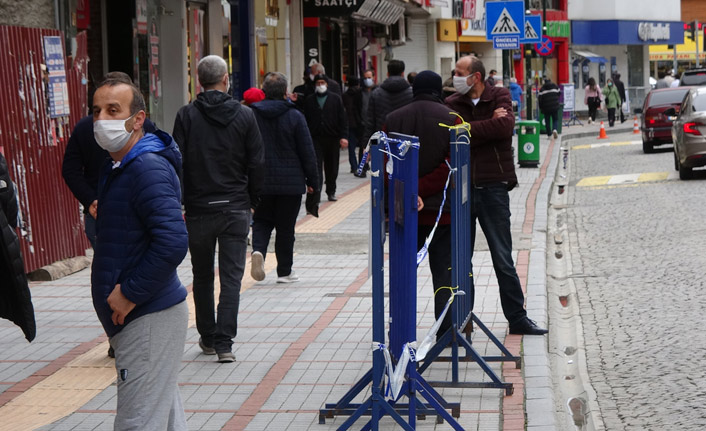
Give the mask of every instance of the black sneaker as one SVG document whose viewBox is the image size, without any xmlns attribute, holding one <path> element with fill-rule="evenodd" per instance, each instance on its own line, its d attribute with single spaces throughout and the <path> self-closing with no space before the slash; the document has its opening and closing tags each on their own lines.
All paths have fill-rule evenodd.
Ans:
<svg viewBox="0 0 706 431">
<path fill-rule="evenodd" d="M 510 334 L 529 335 L 543 335 L 548 333 L 548 329 L 541 328 L 532 320 L 526 317 L 519 321 L 510 325 Z"/>
<path fill-rule="evenodd" d="M 108 357 L 113 358 L 115 358 L 115 352 L 112 346 L 110 346 L 108 352 Z"/>
<path fill-rule="evenodd" d="M 338 199 L 335 194 L 329 194 L 328 197 L 328 201 L 334 202 L 338 200 Z"/>
<path fill-rule="evenodd" d="M 199 338 L 199 342 L 198 343 L 204 355 L 215 355 L 216 351 L 214 347 L 209 347 L 203 342 L 202 338 Z"/>
<path fill-rule="evenodd" d="M 235 355 L 231 352 L 219 352 L 218 354 L 217 352 L 218 358 L 217 362 L 222 363 L 230 363 L 235 362 Z"/>
</svg>

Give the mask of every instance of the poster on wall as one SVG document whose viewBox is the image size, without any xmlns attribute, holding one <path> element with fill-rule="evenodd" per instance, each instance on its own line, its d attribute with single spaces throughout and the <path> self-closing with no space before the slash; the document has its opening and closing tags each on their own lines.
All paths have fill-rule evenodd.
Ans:
<svg viewBox="0 0 706 431">
<path fill-rule="evenodd" d="M 137 29 L 139 34 L 147 34 L 147 0 L 136 0 L 136 13 Z"/>
<path fill-rule="evenodd" d="M 157 27 L 155 20 L 152 20 L 150 28 L 149 41 L 149 74 L 151 98 L 150 99 L 151 103 L 157 104 L 161 94 L 161 80 L 159 74 L 159 37 Z"/>
<path fill-rule="evenodd" d="M 563 108 L 564 112 L 570 112 L 575 110 L 575 89 L 573 83 L 567 84 L 562 84 L 564 107 Z"/>
<path fill-rule="evenodd" d="M 50 117 L 54 118 L 66 116 L 70 115 L 69 102 L 69 97 L 66 76 L 63 47 L 61 37 L 59 36 L 44 36 L 43 40 L 44 50 L 44 59 L 47 69 L 49 109 Z"/>
</svg>

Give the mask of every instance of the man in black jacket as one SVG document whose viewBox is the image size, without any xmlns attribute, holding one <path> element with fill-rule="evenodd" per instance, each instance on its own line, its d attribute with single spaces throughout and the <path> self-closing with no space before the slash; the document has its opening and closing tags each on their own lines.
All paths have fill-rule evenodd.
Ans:
<svg viewBox="0 0 706 431">
<path fill-rule="evenodd" d="M 626 102 L 626 94 L 625 87 L 624 83 L 620 79 L 621 74 L 616 72 L 613 79 L 615 87 L 617 89 L 621 99 L 621 106 L 619 107 L 620 117 L 620 121 L 622 124 L 625 120 L 625 115 L 622 108 L 622 104 Z"/>
<path fill-rule="evenodd" d="M 258 281 L 265 279 L 264 262 L 272 230 L 276 229 L 275 250 L 277 262 L 277 283 L 290 283 L 298 281 L 298 277 L 292 269 L 296 219 L 301 206 L 302 194 L 306 192 L 312 193 L 318 188 L 315 150 L 304 117 L 293 104 L 287 101 L 287 78 L 279 72 L 271 72 L 265 79 L 263 86 L 266 99 L 251 106 L 257 120 L 265 148 L 265 176 L 261 199 L 253 214 L 253 224 L 251 274 L 254 279 Z"/>
<path fill-rule="evenodd" d="M 180 148 L 183 159 L 183 196 L 193 271 L 193 287 L 197 328 L 201 336 L 199 344 L 205 355 L 218 354 L 218 362 L 233 362 L 235 358 L 232 352 L 233 339 L 236 335 L 240 288 L 245 266 L 251 211 L 257 204 L 264 178 L 264 152 L 262 140 L 253 112 L 230 97 L 227 93 L 229 82 L 227 64 L 220 56 L 208 55 L 198 63 L 198 79 L 204 90 L 194 102 L 181 108 L 176 117 L 173 136 Z M 221 291 L 218 305 L 217 322 L 214 316 L 214 259 L 216 240 L 219 246 L 219 270 Z"/>
<path fill-rule="evenodd" d="M 405 66 L 404 62 L 397 60 L 391 60 L 388 64 L 387 68 L 388 72 L 388 78 L 376 89 L 372 93 L 369 100 L 366 123 L 366 131 L 363 137 L 363 145 L 366 145 L 371 135 L 377 131 L 382 130 L 386 116 L 391 112 L 411 102 L 413 97 L 412 88 L 404 76 Z"/>
<path fill-rule="evenodd" d="M 349 129 L 348 138 L 349 143 L 348 147 L 349 159 L 349 163 L 351 168 L 350 172 L 355 174 L 357 170 L 359 161 L 356 155 L 356 149 L 359 145 L 361 141 L 363 123 L 362 118 L 363 93 L 359 85 L 359 79 L 353 76 L 348 78 L 348 88 L 342 97 L 348 120 Z"/>
<path fill-rule="evenodd" d="M 36 334 L 36 328 L 34 312 L 20 248 L 20 243 L 15 231 L 18 219 L 18 206 L 14 186 L 10 178 L 7 163 L 2 153 L 0 153 L 0 318 L 8 319 L 20 327 L 23 331 L 27 340 L 31 342 Z"/>
<path fill-rule="evenodd" d="M 449 156 L 450 138 L 449 129 L 438 125 L 442 123 L 450 126 L 455 124 L 457 119 L 441 101 L 442 89 L 442 77 L 431 71 L 421 71 L 415 78 L 413 86 L 414 99 L 411 103 L 388 114 L 385 121 L 387 132 L 395 132 L 419 137 L 420 148 L 419 153 L 419 172 L 418 195 L 422 200 L 424 205 L 418 217 L 417 250 L 421 249 L 434 226 L 443 197 L 444 187 L 449 171 L 446 161 Z M 428 249 L 428 255 L 434 290 L 435 318 L 439 318 L 450 296 L 450 289 L 440 289 L 444 286 L 451 286 L 451 242 L 450 209 L 447 201 L 439 223 Z M 451 312 L 445 316 L 437 333 L 438 338 L 451 327 Z"/>
<path fill-rule="evenodd" d="M 328 90 L 328 81 L 324 75 L 317 75 L 314 80 L 316 87 L 316 92 L 305 100 L 304 112 L 316 152 L 319 179 L 318 184 L 324 184 L 324 170 L 325 176 L 326 193 L 329 201 L 337 201 L 336 193 L 336 182 L 338 174 L 340 155 L 340 148 L 348 147 L 348 125 L 347 116 L 340 96 Z"/>
<path fill-rule="evenodd" d="M 538 94 L 538 101 L 539 107 L 544 116 L 545 122 L 545 129 L 548 137 L 552 137 L 556 138 L 558 135 L 557 131 L 559 103 L 559 99 L 560 91 L 557 85 L 548 78 L 545 78 L 545 82 Z"/>
</svg>

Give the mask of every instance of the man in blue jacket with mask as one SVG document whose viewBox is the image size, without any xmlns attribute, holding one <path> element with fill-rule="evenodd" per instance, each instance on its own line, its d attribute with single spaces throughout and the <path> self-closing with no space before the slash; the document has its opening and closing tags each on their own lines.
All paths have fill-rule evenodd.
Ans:
<svg viewBox="0 0 706 431">
<path fill-rule="evenodd" d="M 175 272 L 188 250 L 187 232 L 181 213 L 180 181 L 177 173 L 181 168 L 181 157 L 175 141 L 165 132 L 144 133 L 145 114 L 145 102 L 136 86 L 121 81 L 108 79 L 96 91 L 93 103 L 94 135 L 97 143 L 110 154 L 112 160 L 107 160 L 101 171 L 98 184 L 97 233 L 92 272 L 92 292 L 94 307 L 115 351 L 118 395 L 115 429 L 157 429 L 186 430 L 186 422 L 177 382 L 185 342 L 189 311 L 185 302 L 188 293 Z"/>
</svg>

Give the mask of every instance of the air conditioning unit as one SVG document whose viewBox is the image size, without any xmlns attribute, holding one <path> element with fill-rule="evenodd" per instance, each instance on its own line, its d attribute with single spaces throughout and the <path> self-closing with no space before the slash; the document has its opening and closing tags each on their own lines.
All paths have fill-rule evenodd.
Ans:
<svg viewBox="0 0 706 431">
<path fill-rule="evenodd" d="M 395 23 L 390 26 L 390 30 L 388 44 L 392 46 L 400 46 L 405 44 L 407 40 L 406 35 L 406 21 L 404 17 L 402 17 Z"/>
</svg>

